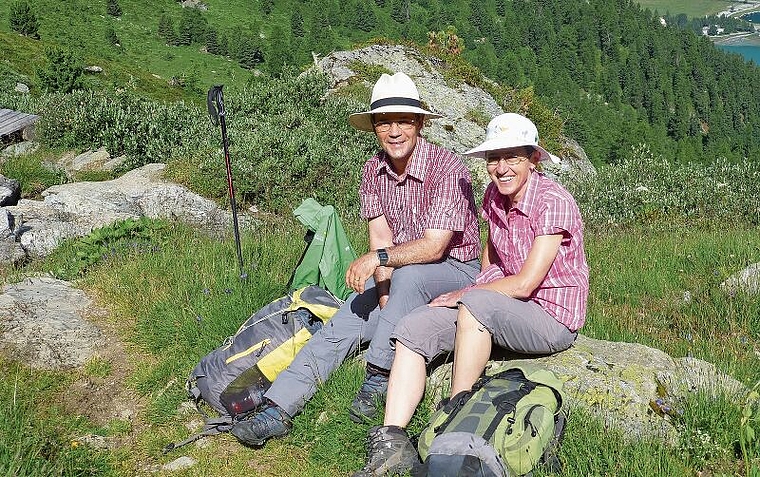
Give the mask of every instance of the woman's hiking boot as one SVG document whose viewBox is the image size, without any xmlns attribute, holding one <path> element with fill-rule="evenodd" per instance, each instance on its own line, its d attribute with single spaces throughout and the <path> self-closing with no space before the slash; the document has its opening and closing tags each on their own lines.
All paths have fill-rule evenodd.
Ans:
<svg viewBox="0 0 760 477">
<path fill-rule="evenodd" d="M 374 426 L 369 431 L 367 442 L 367 463 L 362 469 L 353 474 L 353 477 L 370 477 L 392 475 L 401 475 L 411 470 L 415 464 L 419 462 L 418 453 L 404 429 L 396 426 Z"/>
<path fill-rule="evenodd" d="M 248 419 L 235 423 L 230 431 L 237 439 L 246 444 L 252 446 L 262 446 L 269 439 L 275 437 L 280 437 L 288 434 L 292 426 L 291 417 L 281 408 L 273 403 Z"/>
<path fill-rule="evenodd" d="M 378 406 L 383 406 L 384 404 L 388 386 L 388 376 L 368 370 L 364 381 L 361 387 L 353 401 L 350 408 L 350 417 L 353 422 L 360 423 L 372 418 L 376 415 Z"/>
</svg>

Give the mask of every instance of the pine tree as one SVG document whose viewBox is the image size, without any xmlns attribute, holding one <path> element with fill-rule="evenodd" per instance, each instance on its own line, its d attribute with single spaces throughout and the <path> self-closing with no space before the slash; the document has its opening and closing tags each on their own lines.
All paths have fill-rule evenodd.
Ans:
<svg viewBox="0 0 760 477">
<path fill-rule="evenodd" d="M 356 4 L 353 19 L 354 27 L 365 32 L 371 32 L 377 25 L 377 18 L 374 11 L 370 5 L 362 1 L 361 1 Z"/>
<path fill-rule="evenodd" d="M 206 35 L 206 42 L 205 40 L 206 51 L 211 54 L 217 55 L 221 55 L 221 50 L 219 46 L 218 38 L 216 30 L 212 28 L 208 28 Z"/>
<path fill-rule="evenodd" d="M 81 77 L 83 72 L 83 68 L 79 59 L 69 50 L 54 47 L 46 49 L 45 54 L 48 62 L 47 66 L 43 69 L 38 70 L 38 76 L 44 89 L 48 91 L 56 91 L 68 93 L 81 87 Z"/>
<path fill-rule="evenodd" d="M 39 38 L 38 32 L 39 24 L 36 16 L 26 2 L 22 0 L 19 0 L 11 5 L 9 19 L 10 17 L 10 28 L 14 31 L 26 36 L 33 38 Z"/>
<path fill-rule="evenodd" d="M 113 46 L 120 47 L 120 42 L 115 31 L 113 27 L 108 27 L 105 32 L 105 38 L 108 43 Z"/>
<path fill-rule="evenodd" d="M 230 56 L 229 45 L 227 37 L 224 33 L 219 33 L 217 36 L 217 42 L 219 50 L 219 56 Z"/>
<path fill-rule="evenodd" d="M 116 17 L 120 17 L 122 15 L 122 11 L 120 6 L 118 2 L 118 0 L 108 0 L 107 7 L 107 13 L 112 16 Z"/>
<path fill-rule="evenodd" d="M 274 0 L 261 0 L 261 10 L 264 15 L 268 15 L 272 12 L 274 5 Z"/>
<path fill-rule="evenodd" d="M 260 49 L 252 37 L 246 35 L 241 39 L 237 53 L 237 60 L 242 67 L 250 70 L 255 68 L 256 66 L 264 61 L 263 55 Z"/>
<path fill-rule="evenodd" d="M 158 27 L 158 36 L 168 41 L 169 36 L 174 29 L 173 23 L 170 17 L 169 18 L 166 14 L 162 14 L 159 20 Z"/>
<path fill-rule="evenodd" d="M 392 0 L 391 5 L 391 18 L 397 22 L 402 24 L 407 22 L 409 19 L 409 12 L 410 4 L 409 0 Z"/>
<path fill-rule="evenodd" d="M 302 14 L 297 8 L 291 15 L 291 33 L 294 38 L 301 38 L 305 37 L 304 19 Z"/>
</svg>

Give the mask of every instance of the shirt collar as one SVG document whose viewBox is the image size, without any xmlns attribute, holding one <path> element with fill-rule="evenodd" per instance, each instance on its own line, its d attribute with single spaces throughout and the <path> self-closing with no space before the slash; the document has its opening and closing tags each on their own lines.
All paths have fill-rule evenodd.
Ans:
<svg viewBox="0 0 760 477">
<path fill-rule="evenodd" d="M 404 174 L 415 178 L 420 181 L 424 181 L 426 173 L 426 163 L 425 158 L 428 147 L 428 143 L 420 136 L 418 136 L 416 145 L 408 164 Z M 388 174 L 394 177 L 401 179 L 393 170 L 390 166 L 386 153 L 381 150 L 380 157 L 380 164 L 378 170 L 378 174 L 382 172 L 383 169 L 386 169 Z"/>
<path fill-rule="evenodd" d="M 531 174 L 528 182 L 526 191 L 523 197 L 514 208 L 521 211 L 524 215 L 529 216 L 532 211 L 534 210 L 538 203 L 540 184 L 543 180 L 544 176 L 541 172 L 534 170 Z"/>
</svg>

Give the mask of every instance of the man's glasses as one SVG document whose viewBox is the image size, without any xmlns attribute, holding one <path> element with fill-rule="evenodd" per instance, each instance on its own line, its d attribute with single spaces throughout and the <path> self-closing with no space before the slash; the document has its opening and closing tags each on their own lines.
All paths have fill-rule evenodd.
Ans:
<svg viewBox="0 0 760 477">
<path fill-rule="evenodd" d="M 394 123 L 402 130 L 407 131 L 411 130 L 415 128 L 417 124 L 417 119 L 399 119 L 401 120 L 389 121 L 379 121 L 373 124 L 376 132 L 384 133 L 389 131 Z"/>
<path fill-rule="evenodd" d="M 528 159 L 528 157 L 517 155 L 500 155 L 496 156 L 486 157 L 486 163 L 488 167 L 496 167 L 502 160 L 509 166 L 515 166 Z"/>
</svg>

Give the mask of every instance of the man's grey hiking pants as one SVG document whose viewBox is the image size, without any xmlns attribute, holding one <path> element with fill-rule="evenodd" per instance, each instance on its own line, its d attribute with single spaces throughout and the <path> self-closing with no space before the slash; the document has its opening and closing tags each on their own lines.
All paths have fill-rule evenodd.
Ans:
<svg viewBox="0 0 760 477">
<path fill-rule="evenodd" d="M 380 368 L 390 369 L 395 355 L 389 338 L 400 319 L 414 309 L 427 303 L 441 294 L 460 289 L 471 285 L 480 269 L 479 261 L 473 260 L 465 263 L 450 258 L 440 263 L 409 265 L 395 269 L 392 274 L 389 298 L 385 307 L 380 310 L 373 278 L 368 279 L 363 294 L 352 293 L 328 323 L 310 339 L 287 368 L 279 374 L 265 396 L 293 416 L 302 410 L 307 400 L 313 396 L 319 383 L 323 383 L 336 368 L 352 353 L 356 353 L 361 345 L 371 342 L 366 354 L 367 362 Z"/>
</svg>

